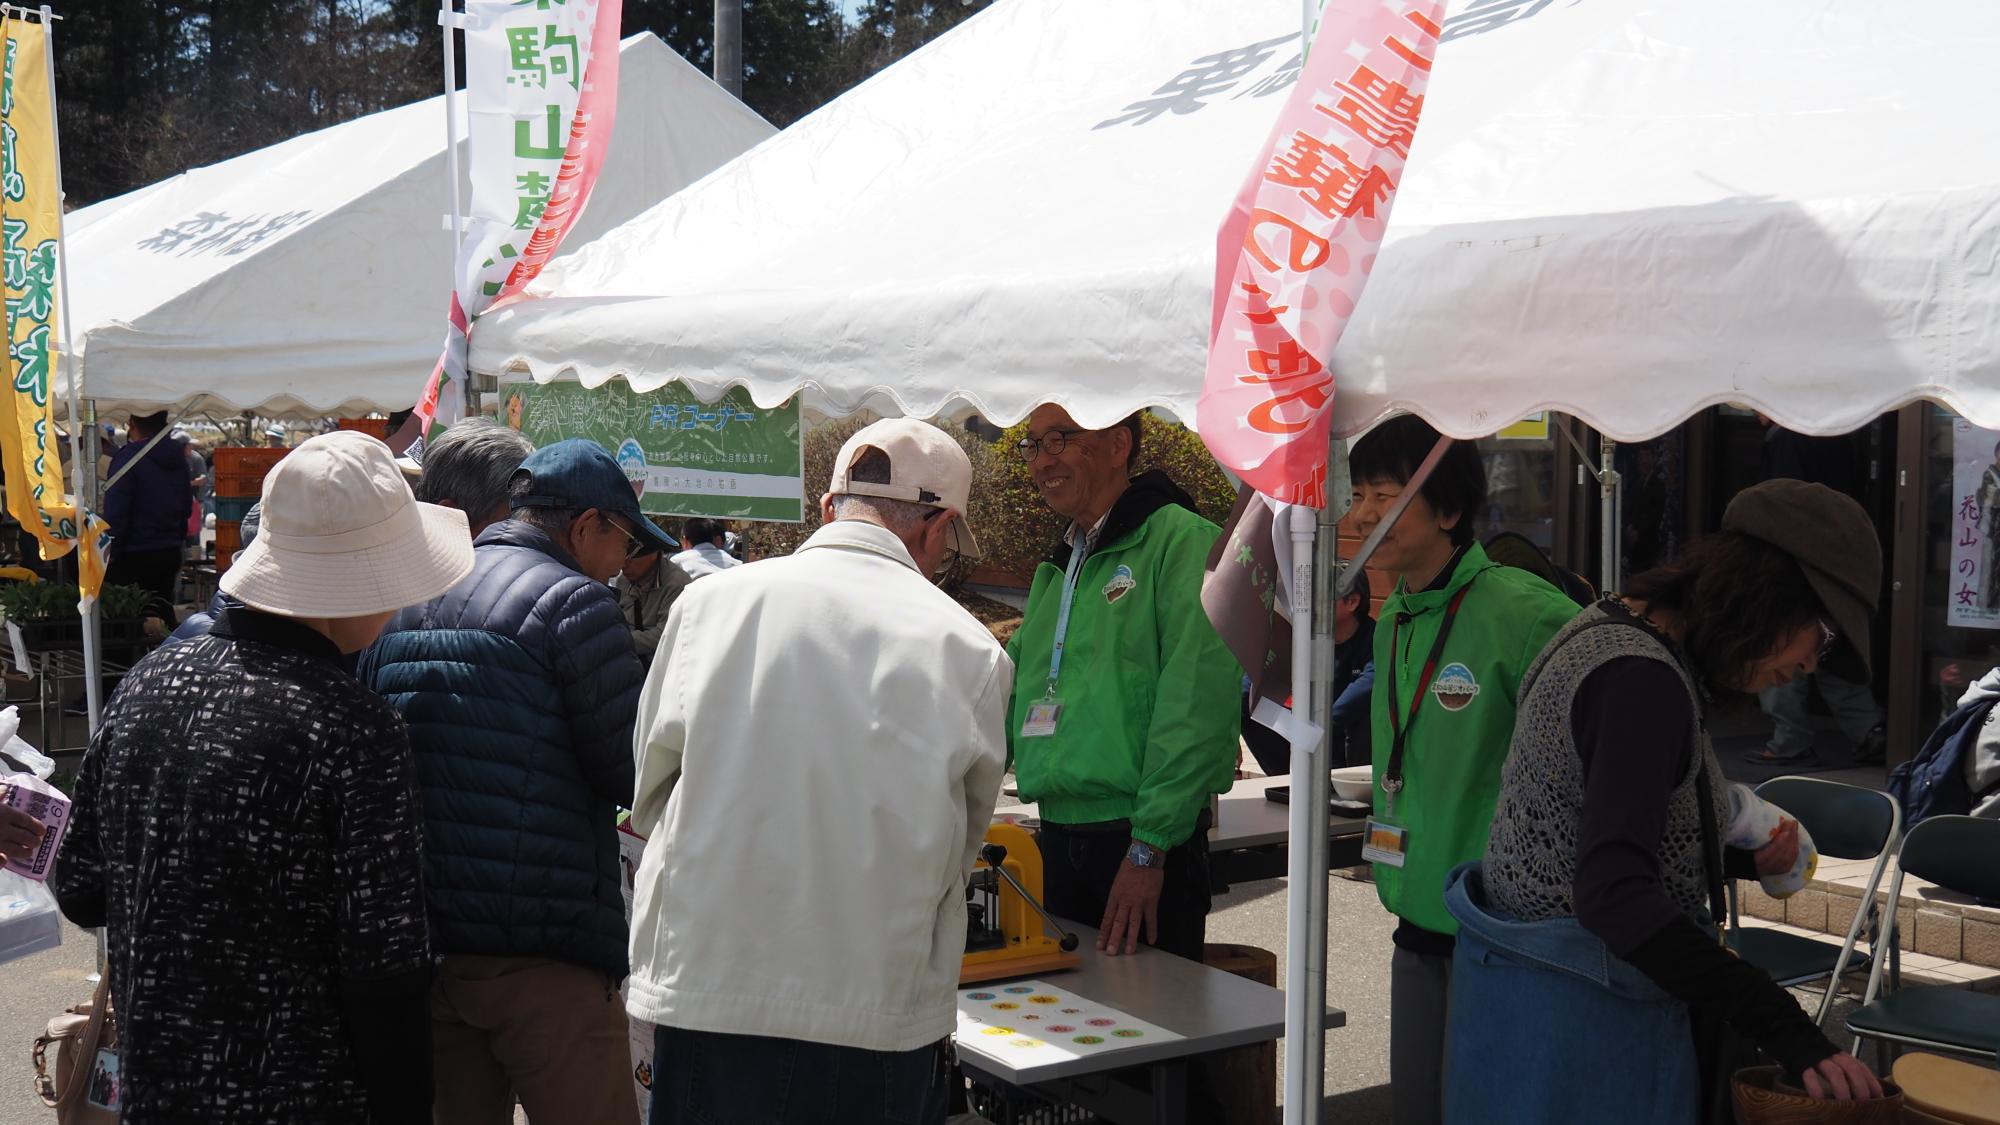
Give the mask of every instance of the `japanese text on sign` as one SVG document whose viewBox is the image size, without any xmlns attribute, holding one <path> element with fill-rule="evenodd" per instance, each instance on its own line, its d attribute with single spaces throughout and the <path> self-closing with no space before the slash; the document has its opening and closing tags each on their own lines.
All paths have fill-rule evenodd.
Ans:
<svg viewBox="0 0 2000 1125">
<path fill-rule="evenodd" d="M 1947 624 L 1953 627 L 2000 629 L 2000 431 L 1981 429 L 1960 418 L 1954 421 L 1953 463 L 1954 507 L 1951 529 L 1951 568 L 1948 578 Z"/>
</svg>

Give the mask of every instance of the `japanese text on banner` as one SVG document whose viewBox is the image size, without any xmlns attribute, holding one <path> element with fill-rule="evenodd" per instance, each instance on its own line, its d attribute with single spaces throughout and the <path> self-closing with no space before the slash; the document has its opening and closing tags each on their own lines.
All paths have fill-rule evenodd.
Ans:
<svg viewBox="0 0 2000 1125">
<path fill-rule="evenodd" d="M 2000 431 L 1981 429 L 1960 418 L 1954 422 L 1953 464 L 1954 508 L 1952 523 L 1951 568 L 1947 585 L 1947 623 L 1950 627 L 2000 629 Z"/>
<path fill-rule="evenodd" d="M 10 380 L 0 395 L 0 473 L 4 473 L 6 509 L 38 540 L 43 558 L 57 558 L 78 546 L 80 522 L 85 526 L 79 585 L 86 600 L 95 597 L 103 576 L 104 525 L 91 514 L 80 518 L 65 491 L 60 441 L 54 421 L 51 390 L 58 349 L 60 191 L 55 138 L 55 108 L 47 70 L 48 29 L 40 23 L 8 17 L 0 82 L 0 251 L 3 255 Z"/>
<path fill-rule="evenodd" d="M 1198 409 L 1199 428 L 1212 453 L 1258 490 L 1282 501 L 1323 506 L 1333 383 L 1329 359 L 1372 267 L 1414 137 L 1440 33 L 1441 5 L 1434 0 L 1332 0 L 1324 9 L 1312 49 L 1255 169 L 1241 191 L 1219 235 L 1214 317 L 1204 390 Z"/>
<path fill-rule="evenodd" d="M 520 292 L 538 275 L 580 217 L 603 164 L 615 121 L 622 0 L 469 0 L 464 13 L 471 196 L 444 352 L 417 408 L 427 423 L 448 425 L 460 416 L 470 324 L 495 302 Z"/>
</svg>

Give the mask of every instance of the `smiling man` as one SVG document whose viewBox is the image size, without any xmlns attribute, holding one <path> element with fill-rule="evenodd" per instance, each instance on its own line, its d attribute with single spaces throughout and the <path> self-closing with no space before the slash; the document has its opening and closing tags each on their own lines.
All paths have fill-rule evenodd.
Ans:
<svg viewBox="0 0 2000 1125">
<path fill-rule="evenodd" d="M 1373 749 L 1375 796 L 1364 855 L 1372 862 L 1382 905 L 1402 919 L 1393 936 L 1391 991 L 1391 1079 L 1396 1125 L 1440 1121 L 1445 1022 L 1457 923 L 1443 905 L 1444 878 L 1455 867 L 1482 857 L 1513 732 L 1519 682 L 1548 641 L 1579 611 L 1575 602 L 1532 573 L 1492 562 L 1476 540 L 1472 518 L 1486 503 L 1486 476 L 1476 447 L 1455 442 L 1379 546 L 1371 564 L 1397 577 L 1395 590 L 1384 604 L 1374 636 Z M 1440 435 L 1414 415 L 1385 422 L 1354 443 L 1350 460 L 1356 530 L 1367 536 L 1383 521 Z"/>
<path fill-rule="evenodd" d="M 1209 798 L 1232 785 L 1238 733 L 1241 671 L 1205 616 L 1199 597 L 1206 556 L 1220 532 L 1173 481 L 1157 470 L 1130 479 L 1143 432 L 1138 414 L 1107 430 L 1084 430 L 1059 406 L 1037 408 L 1017 448 L 1046 504 L 1071 523 L 1036 575 L 1022 626 L 1008 646 L 1017 667 L 1007 735 L 1023 799 L 1039 803 L 1048 906 L 1055 914 L 1100 925 L 1099 948 L 1112 955 L 1135 952 L 1140 941 L 1193 960 L 1202 958 L 1209 898 L 1207 838 Z"/>
</svg>

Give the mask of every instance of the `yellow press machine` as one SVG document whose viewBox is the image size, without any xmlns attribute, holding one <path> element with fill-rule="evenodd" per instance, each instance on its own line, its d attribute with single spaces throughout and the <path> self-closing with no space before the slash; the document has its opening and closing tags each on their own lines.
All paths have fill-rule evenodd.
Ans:
<svg viewBox="0 0 2000 1125">
<path fill-rule="evenodd" d="M 967 936 L 961 974 L 962 986 L 1006 978 L 1031 976 L 1075 967 L 1082 961 L 1074 952 L 1079 938 L 1062 928 L 1040 903 L 1044 890 L 1043 864 L 1038 846 L 1028 830 L 1012 823 L 992 823 L 967 887 Z"/>
</svg>

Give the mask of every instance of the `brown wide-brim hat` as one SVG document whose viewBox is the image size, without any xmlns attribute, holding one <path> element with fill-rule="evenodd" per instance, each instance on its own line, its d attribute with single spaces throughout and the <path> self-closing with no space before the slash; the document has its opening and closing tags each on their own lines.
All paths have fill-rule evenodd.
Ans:
<svg viewBox="0 0 2000 1125">
<path fill-rule="evenodd" d="M 1857 501 L 1826 486 L 1798 480 L 1783 479 L 1764 482 L 1743 491 L 1726 508 L 1721 530 L 1749 536 L 1782 550 L 1799 564 L 1839 636 L 1839 643 L 1825 664 L 1841 678 L 1866 682 L 1870 677 L 1870 628 L 1879 603 L 1883 563 L 1879 537 L 1872 520 Z"/>
</svg>

